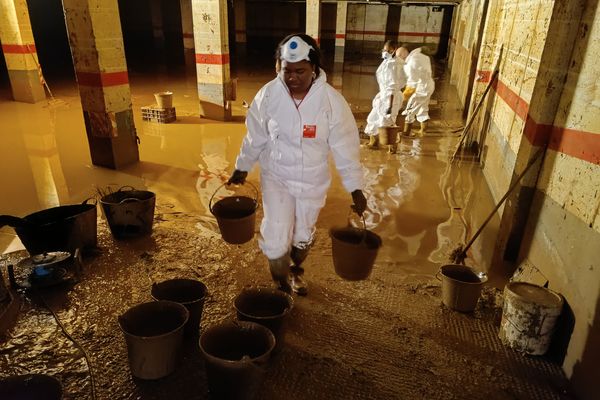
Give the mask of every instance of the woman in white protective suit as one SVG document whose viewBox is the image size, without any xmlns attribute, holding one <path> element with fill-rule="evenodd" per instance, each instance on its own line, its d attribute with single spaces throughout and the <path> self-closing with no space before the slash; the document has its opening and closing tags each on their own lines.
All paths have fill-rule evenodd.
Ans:
<svg viewBox="0 0 600 400">
<path fill-rule="evenodd" d="M 287 37 L 278 46 L 276 57 L 280 62 L 280 70 L 276 78 L 261 88 L 254 98 L 246 118 L 247 134 L 244 139 L 229 184 L 242 184 L 255 163 L 259 162 L 261 169 L 261 183 L 264 209 L 259 246 L 268 259 L 271 275 L 281 289 L 304 295 L 307 291 L 301 265 L 307 255 L 314 238 L 316 220 L 324 204 L 331 179 L 327 156 L 331 152 L 345 189 L 352 194 L 354 211 L 361 216 L 366 208 L 366 200 L 362 192 L 363 184 L 363 173 L 359 158 L 359 137 L 356 123 L 349 107 L 342 95 L 327 83 L 325 73 L 320 67 L 320 51 L 314 39 L 304 34 L 295 34 Z"/>
<path fill-rule="evenodd" d="M 416 133 L 422 137 L 426 129 L 426 123 L 430 118 L 428 112 L 430 99 L 435 89 L 435 84 L 432 75 L 432 70 L 430 58 L 426 55 L 422 53 L 422 47 L 417 48 L 409 52 L 407 45 L 403 45 L 404 50 L 404 54 L 408 53 L 405 60 L 405 70 L 407 77 L 407 86 L 404 92 L 405 99 L 407 99 L 407 103 L 406 107 L 402 113 L 405 117 L 405 121 L 403 129 L 403 134 L 407 136 L 412 136 L 411 131 L 412 124 L 416 119 L 420 124 L 420 130 Z"/>
<path fill-rule="evenodd" d="M 382 50 L 382 58 L 383 60 L 377 69 L 376 75 L 379 91 L 374 98 L 372 102 L 372 109 L 367 118 L 367 124 L 364 131 L 370 138 L 369 142 L 367 146 L 372 149 L 378 147 L 378 128 L 385 127 L 394 126 L 399 109 L 402 104 L 402 100 L 398 95 L 402 86 L 399 80 L 400 76 L 397 72 L 397 65 L 394 57 L 396 46 L 392 41 L 386 41 Z"/>
</svg>

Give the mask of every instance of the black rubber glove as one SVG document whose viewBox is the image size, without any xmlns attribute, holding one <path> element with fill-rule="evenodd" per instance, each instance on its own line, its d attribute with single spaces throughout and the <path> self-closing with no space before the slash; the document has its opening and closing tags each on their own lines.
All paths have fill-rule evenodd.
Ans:
<svg viewBox="0 0 600 400">
<path fill-rule="evenodd" d="M 386 111 L 386 115 L 390 115 L 391 113 L 391 107 L 389 107 Z"/>
<path fill-rule="evenodd" d="M 233 184 L 244 184 L 247 176 L 248 172 L 235 169 L 232 175 L 227 182 L 228 185 Z"/>
<path fill-rule="evenodd" d="M 362 191 L 363 190 L 356 190 L 351 193 L 353 201 L 354 204 L 351 207 L 354 212 L 360 216 L 363 214 L 367 207 L 367 201 Z"/>
</svg>

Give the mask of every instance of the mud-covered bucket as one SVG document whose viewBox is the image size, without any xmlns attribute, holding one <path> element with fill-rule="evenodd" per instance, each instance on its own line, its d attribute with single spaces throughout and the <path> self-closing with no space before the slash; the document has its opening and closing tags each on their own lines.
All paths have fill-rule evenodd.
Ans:
<svg viewBox="0 0 600 400">
<path fill-rule="evenodd" d="M 381 145 L 391 145 L 396 143 L 399 129 L 398 127 L 380 127 L 378 128 L 378 132 L 379 140 Z"/>
<path fill-rule="evenodd" d="M 197 336 L 199 332 L 199 327 L 201 319 L 205 298 L 207 291 L 205 284 L 199 281 L 190 279 L 172 279 L 157 283 L 153 283 L 151 291 L 151 296 L 156 300 L 163 300 L 172 301 L 184 305 L 187 309 L 189 313 L 189 318 L 185 328 L 185 335 L 192 337 Z"/>
<path fill-rule="evenodd" d="M 0 379 L 0 399 L 5 400 L 58 400 L 62 399 L 62 385 L 57 379 L 48 375 L 38 374 L 21 375 L 11 376 Z"/>
<path fill-rule="evenodd" d="M 131 188 L 125 191 L 123 186 L 117 191 L 104 196 L 100 200 L 103 212 L 107 220 L 111 232 L 116 239 L 123 239 L 147 235 L 151 234 L 154 216 L 156 196 L 154 192 L 143 190 L 138 190 Z"/>
<path fill-rule="evenodd" d="M 504 304 L 499 336 L 503 343 L 518 351 L 533 355 L 542 355 L 547 352 L 556 326 L 556 322 L 562 311 L 564 301 L 560 295 L 546 288 L 525 282 L 511 282 L 506 285 L 504 291 Z"/>
<path fill-rule="evenodd" d="M 442 281 L 442 301 L 445 306 L 453 310 L 466 313 L 474 311 L 480 296 L 482 287 L 487 280 L 486 274 L 478 274 L 471 268 L 467 266 L 456 264 L 449 264 L 441 266 L 437 276 Z"/>
<path fill-rule="evenodd" d="M 119 317 L 119 324 L 124 334 L 127 346 L 129 362 L 132 375 L 142 379 L 158 379 L 166 376 L 173 372 L 179 360 L 185 324 L 188 320 L 189 314 L 184 306 L 175 302 L 161 300 L 137 305 L 129 309 L 126 313 Z"/>
<path fill-rule="evenodd" d="M 257 287 L 255 288 L 244 288 L 234 301 L 234 306 L 239 320 L 255 322 L 269 328 L 274 335 L 277 343 L 277 348 L 279 348 L 283 342 L 285 331 L 285 317 L 290 312 L 293 307 L 293 298 L 288 294 L 273 288 Z"/>
<path fill-rule="evenodd" d="M 169 91 L 165 91 L 163 92 L 155 93 L 154 95 L 158 108 L 163 109 L 172 108 L 172 99 L 173 93 Z"/>
<path fill-rule="evenodd" d="M 342 278 L 351 281 L 367 279 L 371 272 L 380 247 L 383 244 L 381 238 L 376 234 L 366 229 L 362 229 L 350 226 L 339 228 L 332 228 L 330 231 L 330 236 L 332 240 L 332 249 L 333 261 L 336 274 Z"/>
<path fill-rule="evenodd" d="M 227 184 L 221 185 L 213 194 L 209 202 L 209 206 L 210 212 L 216 217 L 223 240 L 231 244 L 242 244 L 248 242 L 253 238 L 255 229 L 256 211 L 258 204 L 258 191 L 256 187 L 249 182 L 247 182 L 253 189 L 255 193 L 254 198 L 246 196 L 231 196 L 220 199 L 213 204 L 214 197 L 220 189 Z"/>
<path fill-rule="evenodd" d="M 210 398 L 215 399 L 242 400 L 253 399 L 263 380 L 270 356 L 275 346 L 275 337 L 269 329 L 257 323 L 245 321 L 236 321 L 234 322 L 227 322 L 210 328 L 203 332 L 200 339 L 200 348 L 206 362 L 206 369 Z"/>
</svg>

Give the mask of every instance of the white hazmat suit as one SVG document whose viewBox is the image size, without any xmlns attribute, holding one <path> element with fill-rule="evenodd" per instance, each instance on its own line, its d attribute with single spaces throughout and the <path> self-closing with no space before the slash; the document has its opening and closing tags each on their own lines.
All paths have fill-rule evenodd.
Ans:
<svg viewBox="0 0 600 400">
<path fill-rule="evenodd" d="M 407 87 L 411 87 L 415 89 L 414 94 L 409 98 L 405 109 L 401 114 L 406 116 L 405 122 L 409 123 L 413 123 L 415 119 L 419 122 L 424 122 L 430 119 L 428 112 L 429 108 L 429 102 L 435 88 L 435 84 L 432 75 L 432 70 L 430 58 L 426 55 L 422 53 L 422 48 L 417 48 L 409 53 L 406 59 L 406 63 L 404 67 L 407 77 Z"/>
<path fill-rule="evenodd" d="M 363 188 L 363 174 L 359 156 L 359 138 L 356 123 L 347 102 L 333 87 L 326 83 L 325 74 L 322 69 L 298 107 L 284 82 L 282 74 L 261 88 L 252 102 L 246 120 L 248 130 L 235 166 L 237 170 L 250 171 L 256 162 L 260 163 L 264 213 L 261 229 L 260 248 L 268 259 L 276 259 L 288 253 L 292 245 L 301 249 L 309 247 L 313 239 L 317 217 L 325 203 L 326 195 L 331 180 L 328 159 L 331 152 L 345 188 L 349 193 Z"/>
<path fill-rule="evenodd" d="M 376 71 L 376 77 L 379 88 L 379 91 L 374 98 L 372 102 L 372 109 L 367 118 L 367 125 L 364 131 L 370 136 L 378 134 L 377 128 L 382 127 L 394 126 L 398 112 L 402 104 L 402 99 L 399 95 L 403 86 L 400 80 L 402 76 L 397 70 L 398 65 L 392 55 L 388 53 Z M 390 110 L 390 101 L 392 94 L 394 97 L 392 105 Z"/>
</svg>

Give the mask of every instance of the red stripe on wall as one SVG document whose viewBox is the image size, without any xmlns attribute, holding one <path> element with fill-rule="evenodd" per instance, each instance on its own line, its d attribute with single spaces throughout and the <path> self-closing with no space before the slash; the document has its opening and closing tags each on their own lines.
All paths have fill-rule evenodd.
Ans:
<svg viewBox="0 0 600 400">
<path fill-rule="evenodd" d="M 196 64 L 205 64 L 218 65 L 229 64 L 230 60 L 229 59 L 229 54 L 228 53 L 224 54 L 196 54 Z"/>
<path fill-rule="evenodd" d="M 36 53 L 36 48 L 34 44 L 18 45 L 20 44 L 2 44 L 2 49 L 3 53 L 8 54 L 21 54 Z"/>
<path fill-rule="evenodd" d="M 119 72 L 102 73 L 98 72 L 76 72 L 78 84 L 83 86 L 100 87 L 105 87 L 121 85 L 129 83 L 127 71 L 121 71 Z"/>
<path fill-rule="evenodd" d="M 529 104 L 501 81 L 497 80 L 494 84 L 493 87 L 500 98 L 525 122 L 523 133 L 530 143 L 535 146 L 544 146 L 547 144 L 549 149 L 598 165 L 600 165 L 600 133 L 595 133 L 554 126 L 547 124 L 539 124 L 528 114 Z M 478 71 L 479 74 L 487 71 Z M 491 75 L 490 71 L 486 72 Z"/>
<path fill-rule="evenodd" d="M 344 34 L 336 34 L 335 37 L 337 39 L 345 39 L 346 35 Z"/>
</svg>

